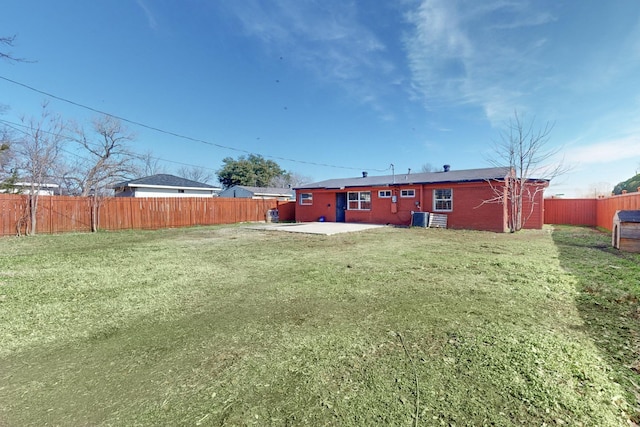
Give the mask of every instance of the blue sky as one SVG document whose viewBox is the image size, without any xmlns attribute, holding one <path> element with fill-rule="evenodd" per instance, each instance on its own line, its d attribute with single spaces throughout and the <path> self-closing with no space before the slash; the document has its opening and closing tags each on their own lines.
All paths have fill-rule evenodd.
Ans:
<svg viewBox="0 0 640 427">
<path fill-rule="evenodd" d="M 636 0 L 595 1 L 427 0 L 376 1 L 233 0 L 223 1 L 187 0 L 52 1 L 3 0 L 0 36 L 17 35 L 12 54 L 34 62 L 0 63 L 0 102 L 7 106 L 0 119 L 11 122 L 36 113 L 45 96 L 4 79 L 9 79 L 98 110 L 205 142 L 179 138 L 131 124 L 138 137 L 131 147 L 140 154 L 151 150 L 171 173 L 183 163 L 218 170 L 223 159 L 253 152 L 275 160 L 285 169 L 318 180 L 359 175 L 363 169 L 373 175 L 394 172 L 419 171 L 424 164 L 455 169 L 489 167 L 495 141 L 515 111 L 539 124 L 554 123 L 548 148 L 558 149 L 572 170 L 554 181 L 546 194 L 587 195 L 597 188 L 608 188 L 640 171 L 640 3 Z M 52 98 L 50 106 L 66 118 L 86 122 L 96 113 Z"/>
</svg>

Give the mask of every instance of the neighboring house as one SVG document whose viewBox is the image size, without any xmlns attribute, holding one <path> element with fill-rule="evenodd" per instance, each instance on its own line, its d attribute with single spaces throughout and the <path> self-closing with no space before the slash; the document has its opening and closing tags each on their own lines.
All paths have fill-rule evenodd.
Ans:
<svg viewBox="0 0 640 427">
<path fill-rule="evenodd" d="M 281 201 L 295 200 L 295 193 L 292 189 L 261 187 L 254 187 L 238 185 L 234 185 L 222 191 L 219 195 L 220 197 L 235 198 L 267 199 L 275 199 Z"/>
<path fill-rule="evenodd" d="M 176 176 L 167 174 L 158 174 L 116 184 L 112 186 L 115 192 L 115 197 L 215 197 L 221 190 L 221 188 Z"/>
<path fill-rule="evenodd" d="M 35 188 L 35 192 L 39 195 L 48 196 L 52 196 L 60 193 L 60 186 L 57 184 L 48 183 L 36 184 L 29 182 L 16 182 L 11 185 L 11 188 L 7 189 L 0 189 L 0 193 L 16 193 L 30 195 L 32 191 L 32 188 Z"/>
<path fill-rule="evenodd" d="M 364 171 L 362 177 L 330 180 L 295 187 L 297 198 L 295 220 L 301 222 L 324 220 L 334 222 L 355 222 L 381 224 L 410 225 L 414 212 L 427 212 L 447 215 L 448 228 L 483 230 L 501 232 L 508 231 L 508 217 L 509 207 L 507 202 L 505 180 L 509 178 L 510 168 L 490 168 L 453 171 L 447 166 L 443 172 L 400 174 L 385 176 L 368 176 Z M 541 228 L 543 224 L 543 191 L 537 191 L 533 202 L 524 205 L 525 216 L 532 212 L 524 228 Z M 548 180 L 532 180 L 528 185 L 541 190 L 548 186 Z"/>
</svg>

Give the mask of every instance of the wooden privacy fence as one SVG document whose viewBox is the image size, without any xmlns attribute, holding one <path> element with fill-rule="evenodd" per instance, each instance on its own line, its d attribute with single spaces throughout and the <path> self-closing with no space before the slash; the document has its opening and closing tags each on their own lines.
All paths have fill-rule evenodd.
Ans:
<svg viewBox="0 0 640 427">
<path fill-rule="evenodd" d="M 544 220 L 545 224 L 561 224 L 594 226 L 601 227 L 608 230 L 612 229 L 613 218 L 617 210 L 640 210 L 640 193 L 635 192 L 626 194 L 594 199 L 567 199 L 549 198 L 544 200 Z"/>
<path fill-rule="evenodd" d="M 100 201 L 98 215 L 98 228 L 102 230 L 153 229 L 237 223 L 242 222 L 265 221 L 267 210 L 278 209 L 280 221 L 293 221 L 295 217 L 295 202 L 280 202 L 268 199 L 260 200 L 233 198 L 108 198 Z M 91 198 L 56 196 L 39 196 L 37 219 L 37 233 L 91 232 Z M 16 235 L 19 222 L 24 222 L 27 205 L 27 196 L 0 194 L 0 235 Z"/>
</svg>

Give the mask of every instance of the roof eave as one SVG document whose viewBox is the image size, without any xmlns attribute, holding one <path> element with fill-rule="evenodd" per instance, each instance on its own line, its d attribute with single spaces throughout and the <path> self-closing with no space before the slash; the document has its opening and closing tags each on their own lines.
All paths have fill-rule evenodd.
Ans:
<svg viewBox="0 0 640 427">
<path fill-rule="evenodd" d="M 327 190 L 340 190 L 350 188 L 377 187 L 383 187 L 419 185 L 449 184 L 454 183 L 461 183 L 480 182 L 504 180 L 506 177 L 494 177 L 488 178 L 474 179 L 448 180 L 446 181 L 426 181 L 404 182 L 400 182 L 374 183 L 353 185 L 337 186 L 325 186 L 303 187 L 297 187 L 293 190 L 316 190 L 320 189 Z"/>
<path fill-rule="evenodd" d="M 195 190 L 200 191 L 210 191 L 221 190 L 220 188 L 214 187 L 196 187 L 176 186 L 162 185 L 144 184 L 128 183 L 122 187 L 141 188 L 167 189 Z"/>
</svg>

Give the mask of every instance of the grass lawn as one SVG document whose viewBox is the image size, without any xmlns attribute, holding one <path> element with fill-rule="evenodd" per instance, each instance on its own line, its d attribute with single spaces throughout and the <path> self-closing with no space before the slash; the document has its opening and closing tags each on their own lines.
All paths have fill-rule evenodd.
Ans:
<svg viewBox="0 0 640 427">
<path fill-rule="evenodd" d="M 252 230 L 236 226 L 169 230 L 66 235 L 0 239 L 0 426 L 87 425 L 405 425 L 578 425 L 625 426 L 640 421 L 640 257 L 610 249 L 610 235 L 586 228 L 564 227 L 510 234 L 444 230 L 383 228 L 352 234 L 322 236 Z"/>
</svg>

